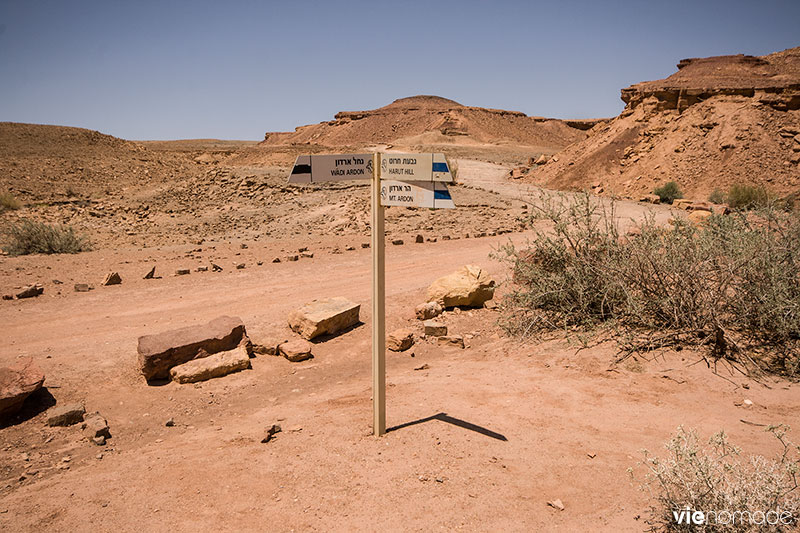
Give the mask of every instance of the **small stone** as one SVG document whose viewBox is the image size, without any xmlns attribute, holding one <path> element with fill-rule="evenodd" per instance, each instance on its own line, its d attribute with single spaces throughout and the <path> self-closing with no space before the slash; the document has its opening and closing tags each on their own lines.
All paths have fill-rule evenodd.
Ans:
<svg viewBox="0 0 800 533">
<path fill-rule="evenodd" d="M 420 366 L 414 368 L 415 372 L 416 371 L 426 370 L 430 368 L 428 364 L 427 363 Z"/>
<path fill-rule="evenodd" d="M 418 320 L 427 320 L 433 318 L 442 314 L 443 310 L 442 306 L 439 302 L 434 301 L 419 305 L 415 309 L 415 314 Z"/>
<path fill-rule="evenodd" d="M 3 301 L 4 300 L 13 300 L 14 298 L 14 296 L 10 294 L 6 294 L 2 296 Z"/>
<path fill-rule="evenodd" d="M 91 440 L 97 439 L 99 437 L 103 437 L 103 445 L 106 439 L 111 437 L 108 424 L 105 418 L 97 412 L 94 412 L 86 416 L 82 425 L 82 429 L 86 437 Z"/>
<path fill-rule="evenodd" d="M 427 242 L 435 243 L 438 240 L 437 237 L 429 237 L 428 239 L 427 237 Z"/>
<path fill-rule="evenodd" d="M 73 403 L 58 407 L 52 408 L 48 413 L 48 417 L 46 422 L 48 426 L 67 426 L 76 424 L 84 420 L 85 407 L 79 403 Z"/>
<path fill-rule="evenodd" d="M 415 242 L 418 243 L 424 243 L 424 239 L 423 235 L 419 234 L 417 236 L 416 234 Z"/>
<path fill-rule="evenodd" d="M 272 261 L 272 263 L 280 263 L 281 261 L 282 260 L 278 257 L 275 257 Z"/>
<path fill-rule="evenodd" d="M 393 246 L 394 245 L 403 245 L 404 243 L 405 242 L 401 239 L 396 239 L 392 241 Z"/>
<path fill-rule="evenodd" d="M 297 339 L 283 343 L 278 346 L 279 353 L 291 362 L 298 362 L 306 360 L 313 357 L 311 343 L 301 339 Z"/>
<path fill-rule="evenodd" d="M 75 292 L 89 292 L 91 289 L 90 285 L 83 283 L 75 283 L 74 288 Z"/>
<path fill-rule="evenodd" d="M 165 423 L 165 426 L 168 427 L 174 427 L 175 425 L 174 419 L 173 418 L 169 418 Z"/>
<path fill-rule="evenodd" d="M 235 265 L 235 268 L 240 270 L 245 268 L 246 265 L 243 263 L 239 263 Z"/>
<path fill-rule="evenodd" d="M 102 446 L 106 444 L 106 439 L 105 437 L 101 435 L 102 436 L 92 437 L 91 439 L 93 443 L 97 445 Z"/>
<path fill-rule="evenodd" d="M 240 248 L 243 249 L 247 249 L 248 247 L 248 245 L 244 243 L 241 243 Z"/>
<path fill-rule="evenodd" d="M 346 252 L 347 251 L 353 251 L 357 248 L 353 247 L 355 246 L 349 245 L 345 247 Z"/>
<path fill-rule="evenodd" d="M 298 253 L 308 252 L 308 247 L 302 247 L 298 249 Z"/>
<path fill-rule="evenodd" d="M 121 276 L 116 272 L 110 272 L 105 278 L 101 285 L 106 286 L 121 284 L 122 282 Z"/>
<path fill-rule="evenodd" d="M 290 255 L 286 257 L 287 261 L 298 261 L 299 259 L 299 255 L 295 255 Z"/>
<path fill-rule="evenodd" d="M 265 437 L 261 441 L 261 443 L 268 443 L 277 433 L 281 432 L 281 426 L 277 424 L 273 424 L 272 426 L 268 428 Z"/>
<path fill-rule="evenodd" d="M 303 252 L 299 255 L 303 258 L 313 258 L 314 256 L 315 255 L 311 252 L 309 252 L 305 251 L 307 252 Z"/>
<path fill-rule="evenodd" d="M 19 299 L 35 297 L 41 295 L 44 291 L 44 287 L 40 284 L 36 284 L 24 288 L 15 296 Z"/>
<path fill-rule="evenodd" d="M 402 328 L 394 331 L 389 334 L 386 339 L 387 347 L 389 350 L 397 352 L 409 349 L 414 343 L 413 333 L 411 330 Z"/>
<path fill-rule="evenodd" d="M 547 505 L 552 507 L 560 511 L 562 511 L 565 509 L 564 505 L 560 499 L 555 499 L 555 500 L 547 502 Z"/>
<path fill-rule="evenodd" d="M 149 272 L 142 278 L 145 279 L 154 279 L 155 275 L 156 268 L 154 265 Z"/>
<path fill-rule="evenodd" d="M 224 269 L 220 266 L 216 264 L 212 263 L 211 265 L 213 273 L 214 272 L 222 272 L 223 270 Z"/>
<path fill-rule="evenodd" d="M 278 355 L 278 346 L 281 342 L 274 340 L 269 340 L 262 344 L 253 344 L 252 349 L 253 353 L 261 355 Z M 282 342 L 287 342 L 287 340 L 283 340 Z"/>
<path fill-rule="evenodd" d="M 189 275 L 190 273 L 190 269 L 177 269 L 175 274 L 176 276 Z"/>
<path fill-rule="evenodd" d="M 199 266 L 196 270 L 196 272 L 207 272 L 209 269 L 209 267 L 207 266 Z"/>
<path fill-rule="evenodd" d="M 427 336 L 443 336 L 447 335 L 447 326 L 439 322 L 432 320 L 427 320 L 423 323 L 424 327 L 424 334 Z"/>
<path fill-rule="evenodd" d="M 743 399 L 742 405 L 746 408 L 750 408 L 753 406 L 753 402 L 751 400 L 747 399 L 745 399 L 744 401 Z"/>
<path fill-rule="evenodd" d="M 370 243 L 361 243 L 361 247 L 362 249 L 366 249 L 370 248 Z"/>
</svg>

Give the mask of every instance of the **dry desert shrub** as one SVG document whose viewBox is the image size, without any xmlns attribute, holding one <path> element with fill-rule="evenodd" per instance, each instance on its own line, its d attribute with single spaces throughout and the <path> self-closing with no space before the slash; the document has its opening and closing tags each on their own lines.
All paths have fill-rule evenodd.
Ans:
<svg viewBox="0 0 800 533">
<path fill-rule="evenodd" d="M 14 256 L 40 253 L 45 254 L 77 253 L 91 249 L 85 237 L 76 233 L 73 228 L 68 226 L 50 225 L 41 222 L 24 219 L 11 225 L 4 231 L 7 243 L 3 248 L 8 254 Z"/>
<path fill-rule="evenodd" d="M 659 197 L 662 203 L 672 204 L 675 199 L 683 198 L 683 194 L 678 184 L 673 181 L 671 181 L 653 190 L 653 193 Z"/>
<path fill-rule="evenodd" d="M 706 445 L 702 447 L 695 430 L 685 430 L 681 426 L 665 446 L 667 453 L 663 458 L 651 455 L 645 450 L 642 464 L 648 469 L 643 487 L 656 501 L 650 512 L 651 531 L 687 531 L 698 532 L 715 531 L 738 532 L 763 531 L 795 531 L 800 517 L 800 500 L 798 496 L 798 452 L 800 448 L 786 440 L 787 426 L 771 426 L 766 429 L 772 433 L 780 444 L 780 449 L 775 459 L 761 456 L 742 457 L 740 449 L 730 443 L 723 431 L 711 437 Z M 695 515 L 696 522 L 690 522 L 690 516 L 699 511 L 703 515 Z"/>
<path fill-rule="evenodd" d="M 509 333 L 524 336 L 547 330 L 591 329 L 602 324 L 617 331 L 623 353 L 687 344 L 710 345 L 714 356 L 793 376 L 798 374 L 800 341 L 800 218 L 793 212 L 774 211 L 752 214 L 711 215 L 699 226 L 680 219 L 667 229 L 648 219 L 621 236 L 613 204 L 608 207 L 584 194 L 571 197 L 542 195 L 532 210 L 533 236 L 521 251 L 510 244 L 500 249 L 499 257 L 512 263 L 514 275 L 503 304 L 501 324 Z"/>
<path fill-rule="evenodd" d="M 727 200 L 731 208 L 736 209 L 753 209 L 766 207 L 774 200 L 767 190 L 762 186 L 754 186 L 748 185 L 736 184 L 731 186 L 727 195 Z"/>
<path fill-rule="evenodd" d="M 0 193 L 0 213 L 1 213 L 7 210 L 17 210 L 22 206 L 21 202 L 9 193 L 5 192 Z"/>
</svg>

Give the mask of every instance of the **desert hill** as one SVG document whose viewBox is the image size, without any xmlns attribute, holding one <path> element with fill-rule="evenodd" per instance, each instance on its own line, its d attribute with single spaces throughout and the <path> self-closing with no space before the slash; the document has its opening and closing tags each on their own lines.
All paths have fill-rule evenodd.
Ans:
<svg viewBox="0 0 800 533">
<path fill-rule="evenodd" d="M 585 123 L 576 120 L 572 125 L 560 120 L 526 116 L 520 112 L 464 106 L 452 100 L 434 96 L 416 96 L 397 100 L 379 109 L 364 111 L 343 111 L 336 114 L 333 120 L 318 124 L 299 127 L 293 132 L 266 133 L 263 145 L 314 144 L 331 147 L 388 144 L 410 145 L 415 144 L 495 144 L 508 143 L 540 147 L 546 149 L 558 149 L 585 136 L 580 127 L 586 127 Z"/>
<path fill-rule="evenodd" d="M 620 91 L 626 107 L 614 120 L 594 127 L 587 138 L 567 147 L 544 166 L 534 167 L 528 176 L 535 183 L 558 189 L 582 189 L 599 183 L 604 193 L 632 197 L 650 192 L 658 185 L 671 180 L 677 181 L 688 196 L 703 198 L 716 188 L 724 190 L 734 183 L 762 185 L 780 194 L 795 192 L 800 185 L 800 75 L 800 47 L 760 57 L 738 55 L 681 60 L 677 72 L 665 79 L 636 84 Z"/>
<path fill-rule="evenodd" d="M 149 150 L 139 143 L 128 141 L 87 129 L 61 126 L 0 122 L 0 190 L 7 190 L 26 202 L 79 200 L 102 194 L 117 194 L 132 186 L 145 188 L 195 174 L 201 170 L 189 154 Z"/>
</svg>

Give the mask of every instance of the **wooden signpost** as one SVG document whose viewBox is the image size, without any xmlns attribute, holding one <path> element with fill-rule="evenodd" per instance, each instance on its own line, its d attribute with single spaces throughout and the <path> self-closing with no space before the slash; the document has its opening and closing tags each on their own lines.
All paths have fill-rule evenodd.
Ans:
<svg viewBox="0 0 800 533">
<path fill-rule="evenodd" d="M 373 433 L 378 437 L 386 432 L 385 395 L 385 267 L 384 206 L 395 206 L 442 208 L 455 208 L 446 184 L 453 181 L 445 156 L 439 153 L 406 154 L 384 153 L 362 154 L 304 155 L 298 156 L 289 178 L 289 183 L 314 183 L 318 182 L 363 179 L 371 179 L 371 239 L 372 261 L 372 303 L 373 315 L 372 338 L 373 418 Z"/>
</svg>

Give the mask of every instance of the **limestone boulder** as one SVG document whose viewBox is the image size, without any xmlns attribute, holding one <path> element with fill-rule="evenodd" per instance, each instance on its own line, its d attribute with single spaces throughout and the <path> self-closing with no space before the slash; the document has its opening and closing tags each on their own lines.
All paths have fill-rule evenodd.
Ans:
<svg viewBox="0 0 800 533">
<path fill-rule="evenodd" d="M 200 357 L 234 349 L 246 338 L 246 331 L 243 323 L 239 317 L 221 316 L 205 324 L 180 328 L 157 334 L 143 336 L 138 339 L 138 360 L 141 373 L 148 380 L 169 378 L 170 368 Z"/>
<path fill-rule="evenodd" d="M 486 271 L 475 265 L 466 265 L 454 273 L 436 280 L 428 289 L 428 301 L 438 301 L 444 308 L 459 306 L 479 307 L 494 296 L 495 282 Z"/>
<path fill-rule="evenodd" d="M 0 422 L 16 414 L 21 408 L 26 398 L 41 388 L 45 379 L 44 375 L 33 362 L 30 357 L 6 366 L 0 366 Z"/>
<path fill-rule="evenodd" d="M 173 380 L 179 383 L 194 383 L 220 377 L 242 370 L 249 369 L 251 365 L 246 343 L 244 342 L 232 350 L 219 352 L 178 365 L 170 369 L 170 375 Z"/>
<path fill-rule="evenodd" d="M 68 426 L 76 424 L 84 420 L 85 409 L 82 403 L 72 403 L 61 406 L 56 406 L 49 410 L 47 414 L 47 420 L 46 422 L 48 426 Z"/>
<path fill-rule="evenodd" d="M 288 322 L 291 329 L 307 340 L 326 334 L 336 334 L 359 323 L 360 305 L 354 303 L 343 297 L 335 297 L 321 300 L 315 300 L 290 313 L 288 317 Z"/>
</svg>

